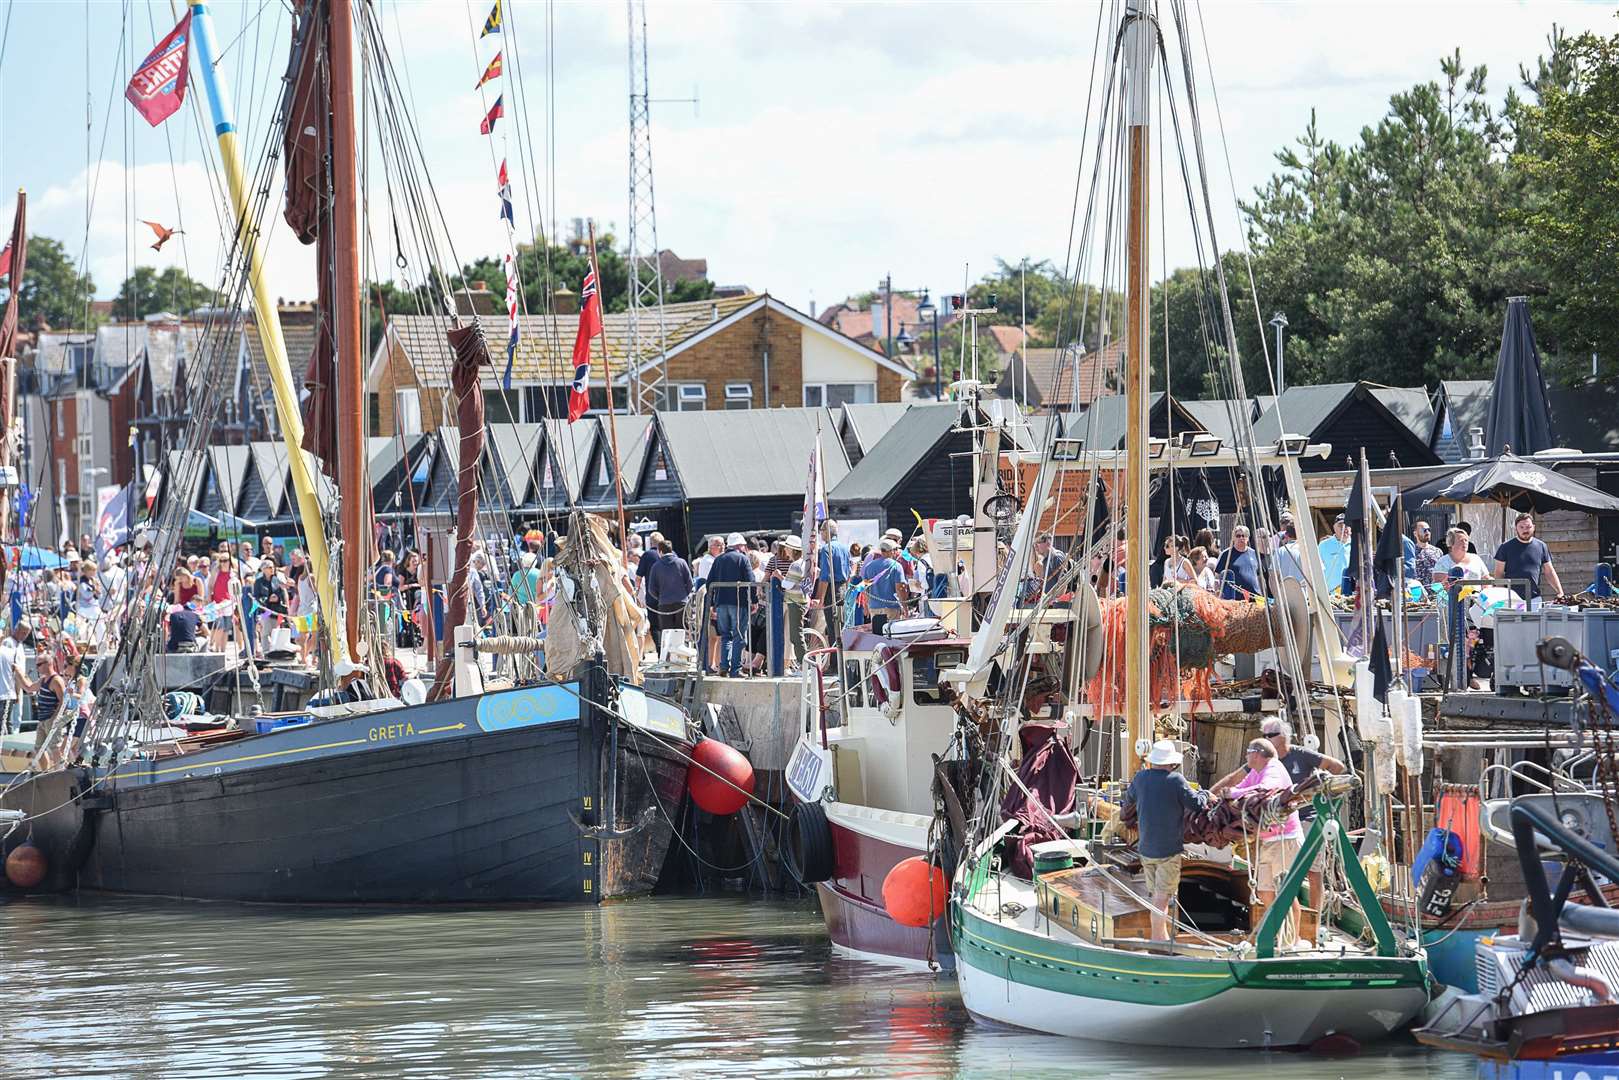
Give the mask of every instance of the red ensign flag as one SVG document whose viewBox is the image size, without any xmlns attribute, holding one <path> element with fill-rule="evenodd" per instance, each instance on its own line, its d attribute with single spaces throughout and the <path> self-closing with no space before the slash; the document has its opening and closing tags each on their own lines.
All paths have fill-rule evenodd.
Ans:
<svg viewBox="0 0 1619 1080">
<path fill-rule="evenodd" d="M 581 292 L 581 313 L 572 356 L 575 368 L 574 380 L 570 388 L 568 418 L 570 424 L 580 418 L 589 409 L 588 382 L 590 363 L 590 343 L 592 338 L 602 332 L 602 314 L 596 275 L 593 270 L 586 275 Z"/>
</svg>

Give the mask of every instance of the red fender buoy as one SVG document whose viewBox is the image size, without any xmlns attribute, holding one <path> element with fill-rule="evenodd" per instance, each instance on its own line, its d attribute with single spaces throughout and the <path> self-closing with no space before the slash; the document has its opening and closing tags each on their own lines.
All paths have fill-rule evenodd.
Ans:
<svg viewBox="0 0 1619 1080">
<path fill-rule="evenodd" d="M 942 869 L 931 865 L 922 856 L 913 856 L 898 863 L 885 877 L 882 888 L 884 906 L 890 917 L 901 925 L 917 928 L 925 927 L 945 914 L 947 903 L 948 884 Z"/>
<path fill-rule="evenodd" d="M 704 739 L 695 746 L 688 771 L 687 784 L 696 805 L 708 813 L 722 816 L 734 814 L 744 806 L 754 791 L 755 779 L 751 765 L 744 755 L 726 743 L 713 739 Z"/>
<path fill-rule="evenodd" d="M 48 861 L 44 853 L 36 846 L 31 843 L 24 843 L 11 851 L 5 860 L 5 876 L 15 887 L 22 889 L 31 889 L 40 885 L 45 879 L 48 869 Z"/>
</svg>

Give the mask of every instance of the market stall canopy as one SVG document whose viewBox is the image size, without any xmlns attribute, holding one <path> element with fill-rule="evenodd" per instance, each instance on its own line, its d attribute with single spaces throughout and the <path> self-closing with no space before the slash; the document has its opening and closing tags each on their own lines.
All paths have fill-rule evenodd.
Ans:
<svg viewBox="0 0 1619 1080">
<path fill-rule="evenodd" d="M 53 569 L 68 565 L 66 559 L 46 549 L 31 545 L 5 545 L 5 551 L 8 564 L 14 569 L 29 570 Z"/>
<path fill-rule="evenodd" d="M 1529 455 L 1554 446 L 1549 403 L 1530 319 L 1527 297 L 1512 297 L 1509 302 L 1485 428 L 1486 453 L 1493 458 L 1508 452 Z"/>
<path fill-rule="evenodd" d="M 1465 466 L 1402 492 L 1411 511 L 1435 504 L 1499 503 L 1520 510 L 1540 512 L 1556 509 L 1582 510 L 1590 513 L 1619 512 L 1619 498 L 1563 475 L 1538 462 L 1513 455 L 1504 455 Z"/>
</svg>

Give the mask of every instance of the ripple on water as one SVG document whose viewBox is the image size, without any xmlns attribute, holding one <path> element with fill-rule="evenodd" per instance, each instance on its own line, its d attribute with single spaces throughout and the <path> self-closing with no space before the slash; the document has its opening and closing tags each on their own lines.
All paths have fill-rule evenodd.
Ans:
<svg viewBox="0 0 1619 1080">
<path fill-rule="evenodd" d="M 668 898 L 587 908 L 456 910 L 294 909 L 85 897 L 0 905 L 0 960 L 4 963 L 4 1076 L 167 1077 L 562 1077 L 1065 1077 L 1186 1078 L 1186 1054 L 1087 1044 L 979 1027 L 966 1016 L 951 980 L 833 956 L 814 903 Z M 1364 1080 L 1472 1077 L 1472 1064 L 1402 1045 L 1331 1063 L 1296 1055 L 1197 1054 L 1198 1080 Z"/>
</svg>

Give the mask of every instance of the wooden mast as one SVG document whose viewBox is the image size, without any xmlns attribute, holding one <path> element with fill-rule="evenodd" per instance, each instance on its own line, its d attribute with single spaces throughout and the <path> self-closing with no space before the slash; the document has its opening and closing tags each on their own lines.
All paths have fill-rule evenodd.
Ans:
<svg viewBox="0 0 1619 1080">
<path fill-rule="evenodd" d="M 333 319 L 336 361 L 338 472 L 340 496 L 340 525 L 343 541 L 344 629 L 349 658 L 357 660 L 371 545 L 370 512 L 364 422 L 364 363 L 362 337 L 357 183 L 356 178 L 357 148 L 354 93 L 355 51 L 352 0 L 331 0 L 329 34 L 333 178 L 334 302 Z"/>
<path fill-rule="evenodd" d="M 1125 490 L 1123 499 L 1126 551 L 1126 681 L 1124 705 L 1131 776 L 1142 766 L 1137 741 L 1152 738 L 1148 652 L 1148 467 L 1149 279 L 1149 179 L 1152 60 L 1157 36 L 1151 0 L 1127 0 L 1124 52 L 1129 164 L 1126 303 L 1127 311 L 1125 392 L 1127 413 Z"/>
</svg>

